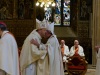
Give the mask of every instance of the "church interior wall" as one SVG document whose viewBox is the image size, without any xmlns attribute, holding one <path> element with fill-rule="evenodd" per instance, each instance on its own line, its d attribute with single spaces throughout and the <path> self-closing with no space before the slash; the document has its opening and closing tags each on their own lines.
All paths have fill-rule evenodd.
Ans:
<svg viewBox="0 0 100 75">
<path fill-rule="evenodd" d="M 6 3 L 6 7 L 8 4 L 11 8 L 12 5 L 13 9 L 12 7 L 12 11 L 11 13 L 11 9 L 9 9 L 5 11 L 3 12 L 5 12 L 9 11 L 10 15 L 4 14 L 1 13 L 1 10 L 0 13 L 0 21 L 4 21 L 7 25 L 10 32 L 11 31 L 14 35 L 18 44 L 18 47 L 21 47 L 25 39 L 30 32 L 34 29 L 35 29 L 36 26 L 35 21 L 36 17 L 41 17 L 42 20 L 44 16 L 42 15 L 44 14 L 42 10 L 42 13 L 41 10 L 37 12 L 36 13 L 35 1 L 37 0 L 29 0 L 29 2 L 26 0 L 26 2 L 23 2 L 23 0 L 4 0 L 6 1 L 0 0 L 1 6 L 4 3 Z M 66 41 L 66 45 L 70 46 L 69 47 L 69 48 L 73 45 L 73 41 L 76 39 L 78 39 L 80 43 L 80 45 L 82 45 L 84 49 L 86 57 L 86 60 L 90 63 L 88 64 L 92 64 L 92 57 L 89 56 L 92 56 L 92 38 L 88 35 L 90 35 L 89 22 L 89 16 L 88 18 L 84 18 L 84 16 L 79 17 L 81 11 L 79 10 L 81 6 L 79 5 L 80 3 L 80 1 L 86 1 L 87 3 L 87 0 L 76 0 L 78 1 L 72 0 L 74 1 L 72 2 L 77 2 L 76 4 L 74 3 L 72 4 L 75 5 L 77 5 L 77 7 L 72 9 L 72 11 L 75 13 L 72 13 L 72 19 L 71 24 L 73 24 L 69 27 L 59 27 L 55 26 L 55 34 L 57 35 L 59 42 L 62 38 L 63 39 Z M 29 8 L 27 8 L 26 5 L 29 6 L 31 7 Z M 2 9 L 4 7 L 0 6 L 0 9 Z M 32 2 L 33 1 L 33 4 L 29 4 Z M 7 16 L 1 16 L 2 15 L 6 15 Z M 25 10 L 21 10 L 21 8 L 23 9 Z M 7 2 L 11 1 L 10 2 L 10 3 Z M 90 8 L 90 5 L 89 6 Z M 26 13 L 23 13 L 24 12 Z M 13 16 L 10 16 L 11 15 Z M 77 19 L 74 19 L 75 18 Z"/>
</svg>

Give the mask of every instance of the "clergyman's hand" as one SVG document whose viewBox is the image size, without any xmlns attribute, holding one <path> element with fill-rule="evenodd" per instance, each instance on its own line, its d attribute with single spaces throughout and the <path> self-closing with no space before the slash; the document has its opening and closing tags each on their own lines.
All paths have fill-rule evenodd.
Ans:
<svg viewBox="0 0 100 75">
<path fill-rule="evenodd" d="M 37 45 L 35 46 L 39 47 L 39 43 L 37 42 L 38 41 L 33 39 L 29 42 L 32 44 Z"/>
</svg>

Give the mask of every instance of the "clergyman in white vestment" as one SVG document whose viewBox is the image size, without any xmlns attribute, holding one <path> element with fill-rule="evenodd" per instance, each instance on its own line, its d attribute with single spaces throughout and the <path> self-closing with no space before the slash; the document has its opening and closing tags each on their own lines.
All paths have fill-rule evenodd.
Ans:
<svg viewBox="0 0 100 75">
<path fill-rule="evenodd" d="M 4 22 L 0 22 L 0 75 L 19 75 L 19 61 L 18 57 L 19 59 L 18 53 L 18 49 L 17 44 L 14 37 L 7 29 L 7 27 L 5 23 Z"/>
<path fill-rule="evenodd" d="M 47 26 L 47 31 L 45 35 L 45 38 L 48 38 L 48 40 L 46 44 L 38 44 L 38 42 L 34 40 L 31 41 L 33 41 L 32 44 L 36 45 L 36 46 L 40 48 L 38 49 L 46 49 L 48 52 L 44 60 L 40 60 L 37 62 L 40 63 L 41 63 L 42 66 L 43 68 L 41 72 L 41 68 L 37 66 L 37 72 L 38 70 L 37 75 L 64 75 L 64 73 L 62 59 L 60 46 L 57 37 L 56 39 L 56 35 L 54 35 L 54 23 L 51 23 L 51 24 Z M 39 62 L 39 61 L 43 61 L 41 62 L 43 63 Z M 47 62 L 49 63 L 44 63 Z"/>
<path fill-rule="evenodd" d="M 60 42 L 60 46 L 62 55 L 63 67 L 64 65 L 64 71 L 68 70 L 67 69 L 67 64 L 70 52 L 69 54 L 69 48 L 66 44 L 65 46 L 65 40 L 61 40 Z"/>
<path fill-rule="evenodd" d="M 21 75 L 37 75 L 36 71 L 37 73 L 37 61 L 40 59 L 44 59 L 45 56 L 47 52 L 46 50 L 38 50 L 40 49 L 36 48 L 38 47 L 30 43 L 31 39 L 33 39 L 37 40 L 37 41 L 40 45 L 42 37 L 44 37 L 44 35 L 46 31 L 46 26 L 45 28 L 46 24 L 46 22 L 44 19 L 41 23 L 39 20 L 36 20 L 38 27 L 37 25 L 38 29 L 33 30 L 25 40 L 23 45 L 22 48 L 20 56 L 20 61 Z"/>
<path fill-rule="evenodd" d="M 79 45 L 79 41 L 77 40 L 74 41 L 74 46 L 71 47 L 70 52 L 70 56 L 73 56 L 74 54 L 78 54 L 83 57 L 85 56 L 84 52 L 83 47 Z"/>
</svg>

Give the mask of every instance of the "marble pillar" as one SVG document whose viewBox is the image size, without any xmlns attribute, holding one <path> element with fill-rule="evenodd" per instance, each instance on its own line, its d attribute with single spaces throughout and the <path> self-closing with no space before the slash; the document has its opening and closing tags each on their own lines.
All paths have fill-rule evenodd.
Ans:
<svg viewBox="0 0 100 75">
<path fill-rule="evenodd" d="M 93 31 L 92 36 L 92 65 L 95 65 L 96 63 L 96 56 L 95 47 L 96 45 L 100 45 L 100 0 L 93 0 L 93 13 L 92 26 L 92 33 Z"/>
</svg>

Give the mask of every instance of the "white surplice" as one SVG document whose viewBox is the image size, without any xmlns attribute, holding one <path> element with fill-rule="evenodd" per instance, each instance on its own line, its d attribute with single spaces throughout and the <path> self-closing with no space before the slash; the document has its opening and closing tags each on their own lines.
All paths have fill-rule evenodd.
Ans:
<svg viewBox="0 0 100 75">
<path fill-rule="evenodd" d="M 65 62 L 69 61 L 67 60 L 70 53 L 69 54 L 69 49 L 67 45 L 64 45 L 64 52 L 63 61 Z M 61 46 L 60 45 L 60 47 L 61 47 Z"/>
<path fill-rule="evenodd" d="M 82 46 L 78 45 L 78 54 L 81 56 L 85 56 L 84 51 Z M 70 56 L 73 56 L 75 53 L 75 46 L 72 46 L 70 50 Z"/>
<path fill-rule="evenodd" d="M 8 32 L 10 31 L 4 31 L 0 39 L 0 69 L 6 72 L 7 74 L 8 75 L 19 75 L 19 64 L 18 53 L 18 49 L 17 44 L 14 37 Z"/>
<path fill-rule="evenodd" d="M 36 75 L 37 67 L 37 61 L 40 59 L 44 59 L 45 56 L 47 52 L 46 50 L 40 50 L 37 48 L 38 47 L 34 45 L 29 42 L 33 39 L 36 40 L 37 40 L 37 41 L 40 45 L 41 41 L 42 38 L 41 37 L 36 30 L 33 30 L 25 40 L 23 45 L 22 48 L 20 56 L 20 61 L 21 75 Z"/>
</svg>

